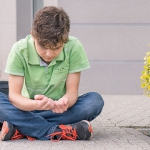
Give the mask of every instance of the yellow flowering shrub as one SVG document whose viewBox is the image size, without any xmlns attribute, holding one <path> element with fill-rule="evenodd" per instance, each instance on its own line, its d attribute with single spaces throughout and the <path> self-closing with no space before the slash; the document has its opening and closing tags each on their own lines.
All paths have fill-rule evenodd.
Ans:
<svg viewBox="0 0 150 150">
<path fill-rule="evenodd" d="M 144 58 L 144 71 L 143 69 L 142 74 L 140 78 L 141 82 L 141 87 L 144 88 L 144 92 L 146 96 L 147 94 L 150 98 L 150 52 L 147 52 L 145 57 Z"/>
</svg>

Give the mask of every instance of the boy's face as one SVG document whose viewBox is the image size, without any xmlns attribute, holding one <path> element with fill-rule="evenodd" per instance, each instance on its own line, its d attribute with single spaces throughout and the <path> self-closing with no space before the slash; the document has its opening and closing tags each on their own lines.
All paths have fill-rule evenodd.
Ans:
<svg viewBox="0 0 150 150">
<path fill-rule="evenodd" d="M 48 64 L 60 54 L 63 49 L 64 44 L 60 43 L 59 42 L 55 48 L 54 46 L 51 50 L 50 48 L 46 48 L 42 47 L 39 45 L 38 44 L 36 39 L 34 39 L 34 43 L 36 48 L 36 50 L 39 55 L 43 60 L 45 62 Z"/>
</svg>

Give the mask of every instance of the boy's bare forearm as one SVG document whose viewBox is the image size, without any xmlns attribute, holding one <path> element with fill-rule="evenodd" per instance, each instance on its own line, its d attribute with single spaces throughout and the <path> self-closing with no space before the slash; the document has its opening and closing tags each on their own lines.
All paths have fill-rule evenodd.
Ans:
<svg viewBox="0 0 150 150">
<path fill-rule="evenodd" d="M 12 104 L 19 109 L 25 111 L 32 111 L 37 109 L 36 101 L 25 97 L 20 94 L 9 94 L 9 99 Z"/>
<path fill-rule="evenodd" d="M 68 108 L 72 107 L 76 102 L 78 97 L 78 93 L 76 92 L 67 92 L 63 97 L 68 99 L 68 106 L 69 104 Z"/>
</svg>

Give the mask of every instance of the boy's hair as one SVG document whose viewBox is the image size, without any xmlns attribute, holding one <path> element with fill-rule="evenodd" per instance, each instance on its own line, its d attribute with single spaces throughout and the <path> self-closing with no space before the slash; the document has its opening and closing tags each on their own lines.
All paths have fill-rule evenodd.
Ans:
<svg viewBox="0 0 150 150">
<path fill-rule="evenodd" d="M 68 39 L 70 28 L 70 22 L 69 17 L 65 11 L 61 8 L 59 8 L 52 6 L 47 6 L 49 7 L 45 7 L 37 12 L 33 21 L 32 28 L 32 36 L 36 39 L 38 44 L 42 47 L 47 47 L 49 48 L 57 46 L 58 43 L 65 43 L 69 40 Z"/>
</svg>

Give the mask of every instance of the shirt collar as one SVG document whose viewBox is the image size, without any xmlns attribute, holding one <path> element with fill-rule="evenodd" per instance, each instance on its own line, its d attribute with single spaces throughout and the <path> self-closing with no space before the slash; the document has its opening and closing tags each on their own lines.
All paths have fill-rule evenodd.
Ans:
<svg viewBox="0 0 150 150">
<path fill-rule="evenodd" d="M 63 61 L 64 59 L 64 50 L 62 50 L 60 54 L 53 60 L 52 61 L 49 65 L 50 66 L 57 64 L 56 63 L 56 61 Z"/>
<path fill-rule="evenodd" d="M 53 60 L 57 61 L 63 61 L 64 59 L 64 47 L 63 49 L 59 55 Z"/>
<path fill-rule="evenodd" d="M 33 39 L 31 36 L 28 42 L 28 47 L 29 53 L 28 60 L 29 64 L 38 65 L 40 64 L 39 56 L 35 48 Z"/>
<path fill-rule="evenodd" d="M 39 57 L 40 62 L 40 66 L 48 66 L 43 60 Z"/>
</svg>

